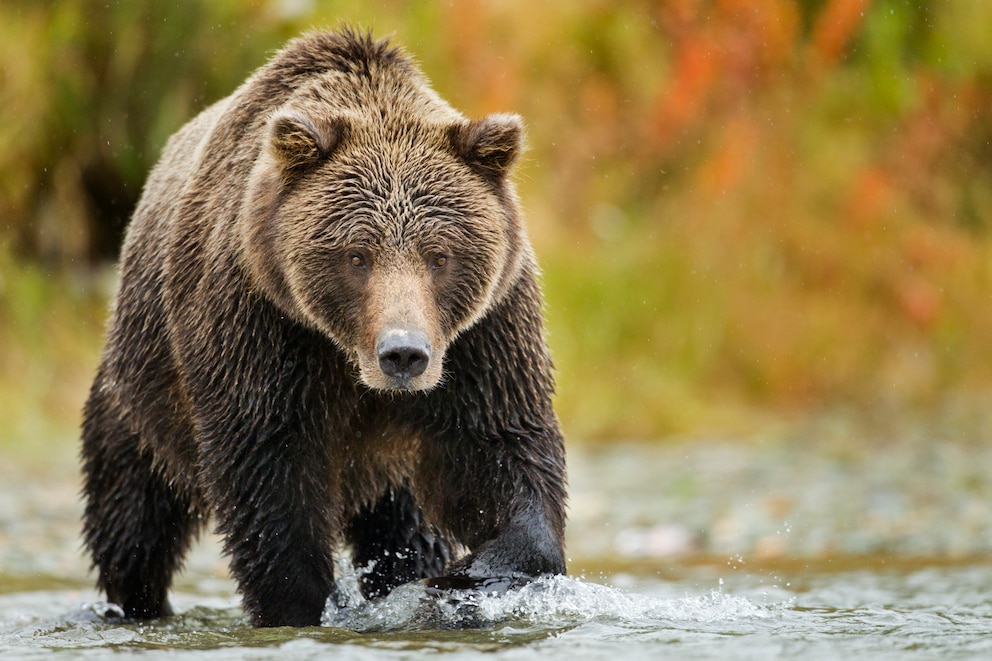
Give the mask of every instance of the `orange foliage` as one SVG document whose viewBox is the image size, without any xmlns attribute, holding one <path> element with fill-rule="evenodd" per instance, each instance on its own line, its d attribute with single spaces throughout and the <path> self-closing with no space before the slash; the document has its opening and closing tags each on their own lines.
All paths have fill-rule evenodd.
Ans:
<svg viewBox="0 0 992 661">
<path fill-rule="evenodd" d="M 933 326 L 940 314 L 944 295 L 936 287 L 925 279 L 917 276 L 907 276 L 900 281 L 897 286 L 897 298 L 903 313 L 913 324 L 922 329 L 927 329 Z"/>
<path fill-rule="evenodd" d="M 815 58 L 814 63 L 822 67 L 830 67 L 841 58 L 848 43 L 857 32 L 863 22 L 865 13 L 872 0 L 830 0 L 819 14 L 814 25 L 812 40 L 812 48 Z"/>
<path fill-rule="evenodd" d="M 723 193 L 741 183 L 751 164 L 760 139 L 759 132 L 753 120 L 745 116 L 738 116 L 730 119 L 726 128 L 722 133 L 722 139 L 712 155 L 700 168 L 698 175 L 698 187 L 706 194 L 716 194 Z"/>
<path fill-rule="evenodd" d="M 663 146 L 673 140 L 680 130 L 694 119 L 700 116 L 710 87 L 717 72 L 716 55 L 713 44 L 703 39 L 698 40 L 687 40 L 678 46 L 675 56 L 673 79 L 669 88 L 664 91 L 658 101 L 656 127 L 658 142 Z"/>
<path fill-rule="evenodd" d="M 668 146 L 683 129 L 706 118 L 713 102 L 738 103 L 776 71 L 788 66 L 791 60 L 798 26 L 798 16 L 794 3 L 783 0 L 720 0 L 714 7 L 702 6 L 697 2 L 663 3 L 657 14 L 674 40 L 674 65 L 670 83 L 661 89 L 655 103 L 655 137 L 660 148 Z"/>
<path fill-rule="evenodd" d="M 506 111 L 519 106 L 519 76 L 513 67 L 518 62 L 502 56 L 498 50 L 490 47 L 489 29 L 493 21 L 491 5 L 479 0 L 465 0 L 452 4 L 449 12 L 442 16 L 446 23 L 445 32 L 451 36 L 452 64 L 457 72 L 456 77 L 467 86 L 477 91 L 474 103 L 479 113 Z"/>
<path fill-rule="evenodd" d="M 851 189 L 848 193 L 845 205 L 844 217 L 850 226 L 863 229 L 875 223 L 890 209 L 893 202 L 894 190 L 890 175 L 885 169 L 874 163 L 869 163 L 863 167 L 853 179 Z"/>
</svg>

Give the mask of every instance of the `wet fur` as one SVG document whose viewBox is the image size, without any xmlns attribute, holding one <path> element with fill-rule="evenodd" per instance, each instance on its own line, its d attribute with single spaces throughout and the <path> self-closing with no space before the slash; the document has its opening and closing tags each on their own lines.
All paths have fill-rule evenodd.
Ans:
<svg viewBox="0 0 992 661">
<path fill-rule="evenodd" d="M 339 548 L 350 546 L 356 564 L 374 568 L 362 582 L 366 594 L 378 597 L 404 581 L 428 577 L 476 578 L 564 573 L 565 467 L 561 433 L 551 405 L 551 366 L 544 340 L 537 272 L 507 174 L 523 142 L 518 118 L 504 114 L 469 122 L 437 97 L 408 58 L 387 44 L 349 31 L 311 34 L 292 42 L 229 97 L 209 108 L 174 135 L 148 182 L 126 238 L 118 293 L 105 352 L 86 407 L 83 429 L 84 538 L 98 572 L 98 586 L 132 618 L 169 614 L 167 591 L 193 538 L 213 516 L 250 619 L 256 626 L 318 624 L 326 599 L 335 593 L 333 559 Z M 424 325 L 433 345 L 430 373 L 400 393 L 368 364 L 376 328 L 397 321 Z M 449 264 L 440 275 L 423 262 L 440 250 L 451 251 Z M 362 274 L 349 266 L 347 255 L 361 248 L 372 266 Z M 470 554 L 454 561 L 451 549 L 465 547 Z"/>
</svg>

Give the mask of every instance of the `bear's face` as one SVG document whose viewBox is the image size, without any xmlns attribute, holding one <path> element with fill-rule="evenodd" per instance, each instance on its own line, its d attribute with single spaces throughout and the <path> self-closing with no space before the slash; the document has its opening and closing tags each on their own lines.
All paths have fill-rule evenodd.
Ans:
<svg viewBox="0 0 992 661">
<path fill-rule="evenodd" d="M 358 117 L 319 120 L 290 110 L 270 119 L 269 141 L 258 162 L 250 184 L 250 213 L 242 218 L 243 250 L 256 283 L 285 311 L 326 334 L 354 361 L 363 384 L 373 389 L 418 391 L 435 387 L 442 380 L 444 352 L 457 335 L 479 319 L 508 288 L 520 265 L 525 244 L 506 172 L 520 149 L 522 128 L 516 116 L 496 115 L 473 122 L 401 126 L 365 125 Z"/>
</svg>

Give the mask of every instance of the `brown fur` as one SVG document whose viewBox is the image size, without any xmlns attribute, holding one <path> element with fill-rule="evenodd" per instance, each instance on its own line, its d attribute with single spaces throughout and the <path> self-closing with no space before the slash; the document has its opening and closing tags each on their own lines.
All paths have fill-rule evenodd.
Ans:
<svg viewBox="0 0 992 661">
<path fill-rule="evenodd" d="M 125 242 L 119 291 L 105 353 L 88 402 L 83 431 L 85 538 L 100 573 L 98 585 L 132 617 L 167 614 L 166 592 L 192 538 L 209 514 L 216 517 L 247 612 L 255 625 L 315 624 L 333 587 L 334 548 L 349 544 L 356 564 L 377 563 L 362 583 L 368 596 L 380 595 L 403 581 L 432 576 L 441 588 L 497 578 L 511 581 L 564 570 L 564 450 L 552 403 L 551 367 L 544 341 L 537 270 L 507 174 L 522 147 L 522 127 L 516 115 L 499 115 L 468 121 L 439 98 L 407 57 L 385 43 L 349 32 L 314 33 L 292 42 L 229 97 L 207 109 L 173 137 L 148 181 Z M 471 552 L 450 564 L 453 547 Z"/>
</svg>

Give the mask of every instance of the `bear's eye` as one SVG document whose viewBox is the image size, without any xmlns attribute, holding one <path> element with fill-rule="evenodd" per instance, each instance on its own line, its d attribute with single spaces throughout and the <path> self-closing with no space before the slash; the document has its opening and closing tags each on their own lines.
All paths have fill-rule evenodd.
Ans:
<svg viewBox="0 0 992 661">
<path fill-rule="evenodd" d="M 436 270 L 439 270 L 445 268 L 448 262 L 448 257 L 444 255 L 436 255 L 431 261 L 431 267 Z"/>
<path fill-rule="evenodd" d="M 351 265 L 355 268 L 362 268 L 367 264 L 363 256 L 359 254 L 352 254 L 350 257 L 350 261 Z"/>
</svg>

